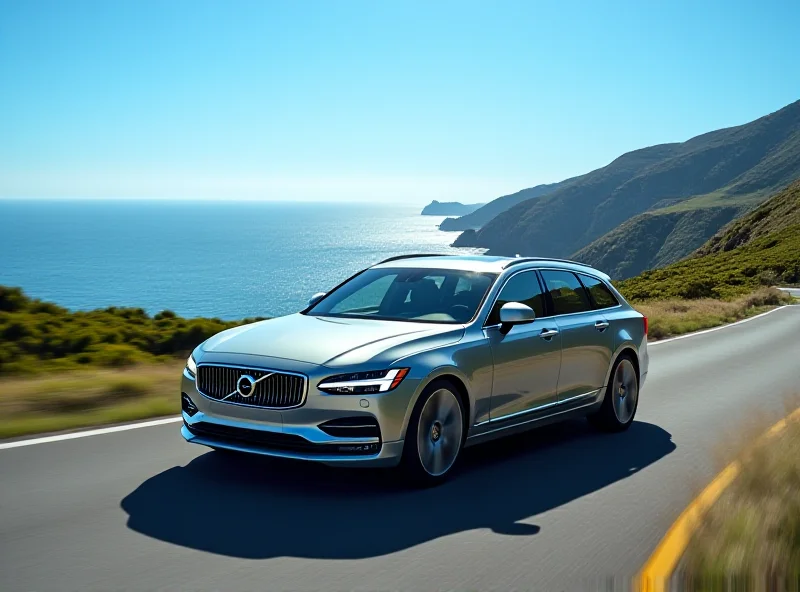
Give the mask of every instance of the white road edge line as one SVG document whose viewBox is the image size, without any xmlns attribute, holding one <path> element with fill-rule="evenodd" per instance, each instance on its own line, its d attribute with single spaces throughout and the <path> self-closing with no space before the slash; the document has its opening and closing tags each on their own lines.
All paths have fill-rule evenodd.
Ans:
<svg viewBox="0 0 800 592">
<path fill-rule="evenodd" d="M 34 438 L 4 443 L 0 443 L 0 450 L 60 441 L 81 438 L 130 430 L 141 428 L 157 426 L 177 422 L 182 420 L 182 416 L 177 416 L 148 421 L 109 427 L 69 433 L 38 438 Z"/>
<path fill-rule="evenodd" d="M 666 339 L 647 343 L 648 348 L 658 345 L 671 342 L 677 340 L 689 338 L 713 332 L 732 327 L 760 318 L 777 311 L 788 307 L 790 305 L 783 305 L 763 313 L 736 322 L 715 327 Z"/>
<path fill-rule="evenodd" d="M 95 429 L 58 435 L 21 440 L 5 443 L 0 443 L 0 450 L 80 438 L 162 425 L 182 421 L 182 416 L 177 416 L 154 420 L 104 428 Z M 650 347 L 677 340 L 692 337 L 735 326 L 759 318 L 787 307 L 784 305 L 758 315 L 733 323 L 667 339 L 648 343 L 648 347 Z"/>
</svg>

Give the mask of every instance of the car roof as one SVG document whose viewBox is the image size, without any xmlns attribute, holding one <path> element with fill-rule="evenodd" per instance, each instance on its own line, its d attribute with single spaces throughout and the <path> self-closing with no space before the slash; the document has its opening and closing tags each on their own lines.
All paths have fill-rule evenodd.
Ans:
<svg viewBox="0 0 800 592">
<path fill-rule="evenodd" d="M 452 269 L 479 272 L 502 273 L 506 270 L 524 269 L 530 267 L 567 269 L 578 272 L 590 273 L 610 281 L 608 275 L 585 264 L 569 260 L 533 257 L 510 257 L 483 255 L 452 255 L 414 254 L 403 256 L 393 257 L 376 264 L 374 268 L 405 268 L 428 269 Z"/>
</svg>

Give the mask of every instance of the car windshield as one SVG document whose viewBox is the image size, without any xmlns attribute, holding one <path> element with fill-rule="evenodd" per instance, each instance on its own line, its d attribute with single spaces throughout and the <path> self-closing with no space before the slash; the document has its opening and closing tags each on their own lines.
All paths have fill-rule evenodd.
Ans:
<svg viewBox="0 0 800 592">
<path fill-rule="evenodd" d="M 467 323 L 474 317 L 489 288 L 496 278 L 496 274 L 470 272 L 463 270 L 440 269 L 374 268 L 365 271 L 338 287 L 309 309 L 306 314 L 313 316 L 322 316 L 438 323 Z"/>
</svg>

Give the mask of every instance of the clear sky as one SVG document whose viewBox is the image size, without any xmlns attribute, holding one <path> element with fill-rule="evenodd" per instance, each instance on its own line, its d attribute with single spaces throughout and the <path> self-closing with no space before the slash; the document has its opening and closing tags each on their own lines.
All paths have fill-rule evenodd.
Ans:
<svg viewBox="0 0 800 592">
<path fill-rule="evenodd" d="M 113 197 L 424 201 L 438 200 L 482 201 L 540 183 L 557 181 L 604 165 L 625 151 L 663 142 L 681 141 L 705 131 L 748 122 L 800 98 L 800 1 L 768 1 L 497 2 L 273 1 L 124 0 L 74 1 L 0 0 L 0 197 Z"/>
</svg>

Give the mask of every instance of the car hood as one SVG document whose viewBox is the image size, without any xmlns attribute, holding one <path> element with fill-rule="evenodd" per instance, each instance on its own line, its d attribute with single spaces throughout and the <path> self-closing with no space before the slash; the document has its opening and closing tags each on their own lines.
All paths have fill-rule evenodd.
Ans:
<svg viewBox="0 0 800 592">
<path fill-rule="evenodd" d="M 299 313 L 241 326 L 224 331 L 209 339 L 201 347 L 202 351 L 229 354 L 248 354 L 280 358 L 333 367 L 366 363 L 372 361 L 389 363 L 416 352 L 457 342 L 463 337 L 464 329 L 462 325 L 436 324 L 310 316 Z"/>
</svg>

